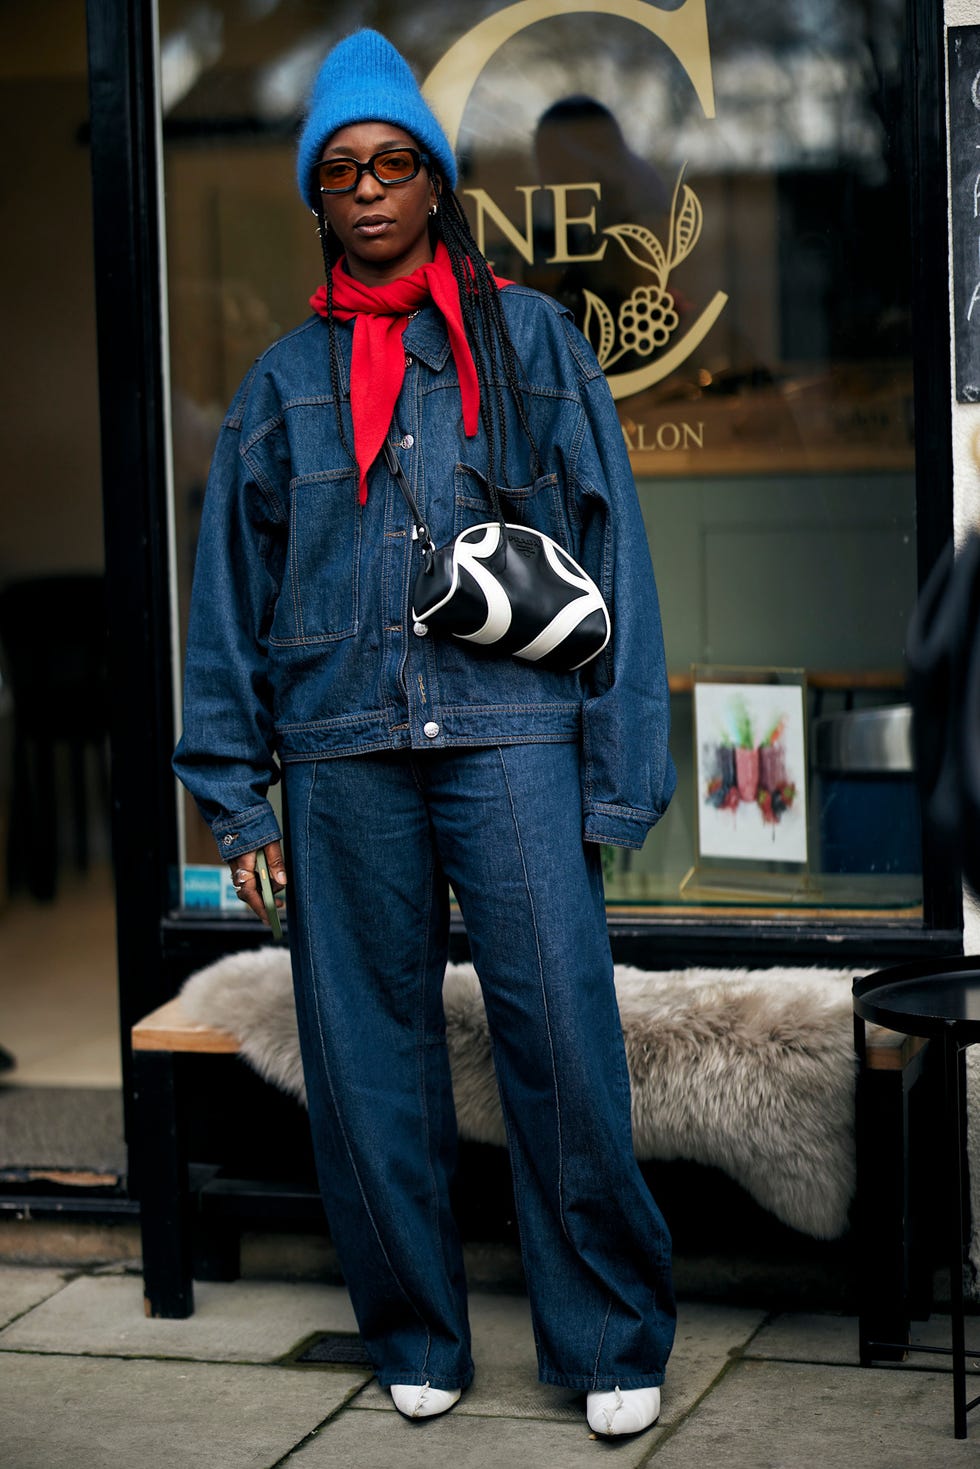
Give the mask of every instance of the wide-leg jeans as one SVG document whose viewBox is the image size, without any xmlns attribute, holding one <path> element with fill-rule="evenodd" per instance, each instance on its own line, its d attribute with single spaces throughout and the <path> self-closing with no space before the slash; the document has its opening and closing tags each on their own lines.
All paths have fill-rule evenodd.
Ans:
<svg viewBox="0 0 980 1469">
<path fill-rule="evenodd" d="M 382 1384 L 427 1382 L 446 1390 L 467 1385 L 473 1374 L 461 1245 L 448 1200 L 457 1139 L 441 992 L 447 958 L 450 884 L 460 905 L 485 1001 L 513 1171 L 518 1222 L 542 1381 L 584 1391 L 661 1384 L 675 1329 L 669 1233 L 636 1165 L 631 1138 L 628 1079 L 606 927 L 599 849 L 583 842 L 578 746 L 568 742 L 372 754 L 286 765 L 292 952 L 302 1051 L 319 1179 L 330 1227 L 360 1328 Z"/>
</svg>

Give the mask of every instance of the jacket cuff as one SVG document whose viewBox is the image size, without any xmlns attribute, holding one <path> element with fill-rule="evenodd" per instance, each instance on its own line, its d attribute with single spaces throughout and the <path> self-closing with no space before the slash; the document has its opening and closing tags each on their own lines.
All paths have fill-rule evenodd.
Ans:
<svg viewBox="0 0 980 1469">
<path fill-rule="evenodd" d="M 211 827 L 222 861 L 227 861 L 281 839 L 281 832 L 274 810 L 269 802 L 264 801 L 235 814 L 217 819 Z"/>
<path fill-rule="evenodd" d="M 640 812 L 628 807 L 601 805 L 586 808 L 584 823 L 584 841 L 635 849 L 641 848 L 648 832 L 658 819 L 657 813 Z"/>
</svg>

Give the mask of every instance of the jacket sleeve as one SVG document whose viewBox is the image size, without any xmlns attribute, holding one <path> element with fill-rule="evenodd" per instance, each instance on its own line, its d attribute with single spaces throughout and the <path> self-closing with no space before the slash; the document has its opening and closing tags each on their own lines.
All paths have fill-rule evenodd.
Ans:
<svg viewBox="0 0 980 1469">
<path fill-rule="evenodd" d="M 247 452 L 242 420 L 255 369 L 244 382 L 223 424 L 211 464 L 198 543 L 189 620 L 183 708 L 183 731 L 173 761 L 175 771 L 192 795 L 215 837 L 221 858 L 226 861 L 280 837 L 279 823 L 267 797 L 268 786 L 279 777 L 275 762 L 272 698 L 267 669 L 267 640 L 282 573 L 286 512 L 281 487 L 265 469 L 260 451 Z"/>
<path fill-rule="evenodd" d="M 665 811 L 676 785 L 676 774 L 668 746 L 670 716 L 666 664 L 659 605 L 649 547 L 624 438 L 609 388 L 587 342 L 569 325 L 570 345 L 586 376 L 581 382 L 583 424 L 572 468 L 582 519 L 583 561 L 600 586 L 611 614 L 612 632 L 606 650 L 586 669 L 583 712 L 584 788 L 584 836 L 587 841 L 637 848 Z"/>
</svg>

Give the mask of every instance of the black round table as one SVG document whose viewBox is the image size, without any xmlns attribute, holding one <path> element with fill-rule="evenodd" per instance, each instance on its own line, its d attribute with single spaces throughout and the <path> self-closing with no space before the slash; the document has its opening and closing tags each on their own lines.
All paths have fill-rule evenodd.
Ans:
<svg viewBox="0 0 980 1469">
<path fill-rule="evenodd" d="M 966 1104 L 965 1049 L 980 1041 L 980 957 L 956 958 L 895 966 L 854 980 L 852 993 L 855 1016 L 861 1021 L 938 1042 L 942 1049 L 945 1103 L 944 1112 L 948 1186 L 948 1230 L 952 1336 L 951 1347 L 954 1399 L 954 1433 L 957 1438 L 967 1438 L 967 1414 L 980 1400 L 966 1401 L 966 1364 L 963 1275 L 965 1250 L 964 1228 Z M 887 1351 L 901 1344 L 874 1343 Z"/>
</svg>

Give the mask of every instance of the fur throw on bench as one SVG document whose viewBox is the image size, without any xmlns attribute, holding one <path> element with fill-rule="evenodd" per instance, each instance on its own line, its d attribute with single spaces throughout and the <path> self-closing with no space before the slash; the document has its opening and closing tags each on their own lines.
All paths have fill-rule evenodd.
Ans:
<svg viewBox="0 0 980 1469">
<path fill-rule="evenodd" d="M 616 983 L 631 1078 L 635 1151 L 640 1159 L 687 1159 L 722 1169 L 784 1223 L 817 1238 L 833 1238 L 845 1232 L 854 1188 L 854 1061 L 850 971 L 804 969 L 644 971 L 617 965 Z M 266 1079 L 305 1102 L 288 952 L 277 947 L 234 954 L 189 977 L 180 996 L 189 1020 L 231 1032 L 239 1041 L 243 1057 Z M 479 983 L 471 965 L 448 966 L 443 999 L 461 1137 L 502 1146 L 505 1140 Z M 980 1159 L 980 1066 L 972 1066 L 970 1156 Z M 980 1167 L 973 1167 L 974 1221 L 980 1219 Z M 973 1262 L 980 1266 L 980 1243 L 973 1237 Z"/>
</svg>

